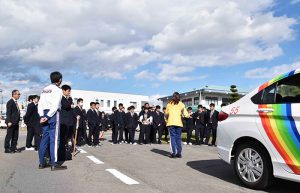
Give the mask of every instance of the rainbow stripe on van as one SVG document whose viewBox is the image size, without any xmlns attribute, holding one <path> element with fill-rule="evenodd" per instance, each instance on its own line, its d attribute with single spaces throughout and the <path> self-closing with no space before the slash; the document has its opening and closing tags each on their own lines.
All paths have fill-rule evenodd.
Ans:
<svg viewBox="0 0 300 193">
<path fill-rule="evenodd" d="M 300 136 L 296 126 L 295 121 L 292 114 L 291 104 L 269 104 L 265 105 L 259 105 L 259 108 L 272 108 L 274 111 L 271 113 L 259 113 L 263 127 L 268 137 L 285 162 L 294 173 L 300 175 Z M 289 73 L 281 75 L 262 85 L 259 89 L 260 91 L 278 81 L 284 78 L 291 76 L 300 72 L 298 69 L 297 71 L 293 71 Z"/>
</svg>

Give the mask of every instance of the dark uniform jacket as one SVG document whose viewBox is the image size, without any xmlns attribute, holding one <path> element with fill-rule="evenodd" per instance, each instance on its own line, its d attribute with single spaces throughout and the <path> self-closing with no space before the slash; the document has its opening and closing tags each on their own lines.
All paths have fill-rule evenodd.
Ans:
<svg viewBox="0 0 300 193">
<path fill-rule="evenodd" d="M 73 101 L 71 97 L 69 97 L 67 98 L 63 96 L 61 102 L 61 117 L 60 115 L 61 119 L 60 124 L 63 124 L 69 126 L 73 126 L 74 122 L 73 115 L 72 103 Z"/>
<path fill-rule="evenodd" d="M 80 116 L 79 123 L 79 128 L 84 128 L 84 127 L 86 123 L 86 115 L 85 110 L 80 108 L 81 107 L 76 106 L 73 111 L 74 119 L 74 126 L 76 126 L 77 120 L 77 118 L 75 118 L 79 115 Z"/>
<path fill-rule="evenodd" d="M 153 125 L 156 129 L 158 126 L 159 125 L 163 126 L 165 125 L 164 114 L 161 112 L 156 112 L 156 111 L 152 113 L 153 121 Z"/>
<path fill-rule="evenodd" d="M 132 116 L 130 112 L 128 112 L 128 114 L 127 112 L 125 116 L 126 118 L 126 128 L 132 128 L 136 129 L 138 125 L 138 115 L 135 113 L 134 112 Z"/>
<path fill-rule="evenodd" d="M 17 105 L 13 99 L 10 99 L 7 103 L 6 107 L 7 109 L 6 114 L 6 118 L 5 122 L 6 124 L 11 123 L 13 124 L 11 125 L 18 125 L 20 120 L 20 112 L 17 106 Z"/>
<path fill-rule="evenodd" d="M 26 113 L 24 117 L 24 122 L 27 126 L 32 127 L 36 127 L 40 126 L 40 117 L 38 113 L 37 105 L 35 103 L 31 102 L 30 104 L 29 102 Z"/>
</svg>

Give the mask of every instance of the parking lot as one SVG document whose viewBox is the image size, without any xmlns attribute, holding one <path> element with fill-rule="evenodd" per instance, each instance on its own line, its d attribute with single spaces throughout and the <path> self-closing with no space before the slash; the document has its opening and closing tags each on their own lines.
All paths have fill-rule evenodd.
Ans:
<svg viewBox="0 0 300 193">
<path fill-rule="evenodd" d="M 0 182 L 1 192 L 57 192 L 116 192 L 141 192 L 145 193 L 172 192 L 257 192 L 252 190 L 242 187 L 235 175 L 231 167 L 218 158 L 216 147 L 198 146 L 184 146 L 183 151 L 183 158 L 173 160 L 168 157 L 170 147 L 166 144 L 160 145 L 137 145 L 135 146 L 126 144 L 120 145 L 112 145 L 105 140 L 102 147 L 97 148 L 89 147 L 83 147 L 73 160 L 63 163 L 68 166 L 68 170 L 62 171 L 51 172 L 49 168 L 42 170 L 38 170 L 38 157 L 36 152 L 32 151 L 24 151 L 18 154 L 5 154 L 2 146 L 0 148 Z M 300 184 L 283 180 L 276 180 L 273 186 L 265 192 L 299 192 Z M 19 148 L 24 147 L 26 132 L 21 130 L 20 135 Z M 5 130 L 0 130 L 0 142 L 2 145 L 5 136 Z"/>
</svg>

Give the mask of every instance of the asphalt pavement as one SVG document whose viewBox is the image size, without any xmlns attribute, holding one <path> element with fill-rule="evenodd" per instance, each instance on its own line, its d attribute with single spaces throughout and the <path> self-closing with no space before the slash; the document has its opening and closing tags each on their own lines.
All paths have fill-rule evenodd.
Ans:
<svg viewBox="0 0 300 193">
<path fill-rule="evenodd" d="M 68 166 L 68 170 L 51 172 L 49 168 L 38 170 L 38 156 L 36 151 L 24 151 L 14 154 L 4 154 L 3 144 L 6 130 L 0 130 L 0 175 L 0 193 L 12 193 L 16 192 L 29 193 L 48 193 L 53 192 L 58 193 L 62 192 L 77 193 L 92 193 L 97 192 L 106 193 L 132 193 L 136 192 L 149 193 L 158 193 L 162 192 L 179 193 L 201 192 L 210 193 L 217 193 L 222 192 L 226 193 L 245 192 L 261 192 L 244 188 L 239 182 L 234 173 L 232 166 L 228 165 L 218 158 L 217 149 L 214 147 L 200 146 L 183 146 L 183 158 L 179 159 L 171 159 L 168 157 L 170 150 L 169 144 L 139 145 L 131 145 L 127 144 L 117 145 L 111 145 L 109 141 L 104 141 L 102 147 L 82 147 L 80 153 L 77 154 L 72 161 L 68 161 L 63 164 Z M 300 187 L 300 183 L 298 183 L 277 179 L 272 187 L 264 192 L 299 192 Z M 24 150 L 26 132 L 21 130 L 18 147 Z M 110 133 L 107 133 L 107 139 L 111 138 Z"/>
</svg>

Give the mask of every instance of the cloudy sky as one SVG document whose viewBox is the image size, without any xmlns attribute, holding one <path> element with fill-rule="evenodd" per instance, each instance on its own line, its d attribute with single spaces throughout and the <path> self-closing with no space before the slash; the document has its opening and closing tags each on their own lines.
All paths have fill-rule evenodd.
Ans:
<svg viewBox="0 0 300 193">
<path fill-rule="evenodd" d="M 251 90 L 276 75 L 294 68 L 300 68 L 300 11 L 300 0 L 234 0 L 230 1 L 218 0 L 201 1 L 197 0 L 66 0 L 48 0 L 47 2 L 38 0 L 0 0 L 0 87 L 6 95 L 14 88 L 18 88 L 24 93 L 31 93 L 40 92 L 41 87 L 49 82 L 49 73 L 54 70 L 62 71 L 66 83 L 71 84 L 73 89 L 77 89 L 142 94 L 152 96 L 170 95 L 175 90 L 181 92 L 209 85 L 229 86 L 234 83 L 244 90 Z"/>
</svg>

